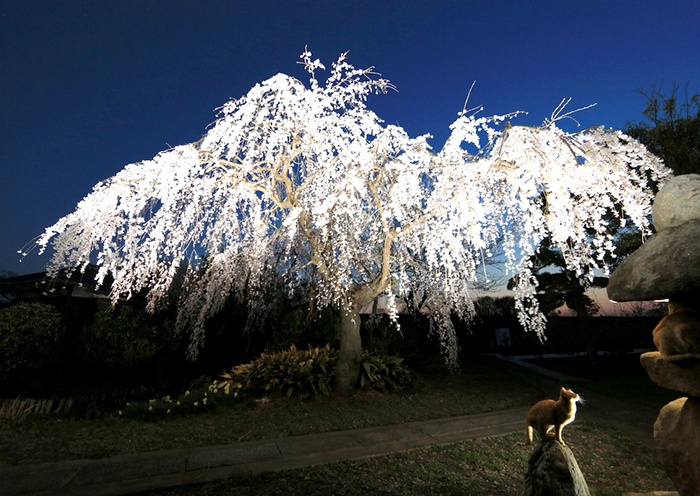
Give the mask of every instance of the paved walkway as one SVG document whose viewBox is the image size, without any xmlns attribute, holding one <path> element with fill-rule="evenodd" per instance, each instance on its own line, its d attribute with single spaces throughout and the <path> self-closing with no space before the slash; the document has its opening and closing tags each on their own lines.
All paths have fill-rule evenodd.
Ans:
<svg viewBox="0 0 700 496">
<path fill-rule="evenodd" d="M 82 460 L 0 468 L 0 495 L 33 495 L 66 494 L 74 495 L 119 494 L 224 478 L 239 474 L 247 474 L 303 467 L 334 461 L 367 457 L 427 446 L 444 444 L 522 430 L 527 408 L 372 428 L 264 440 L 201 448 L 169 450 L 125 455 L 96 460 Z"/>
<path fill-rule="evenodd" d="M 246 442 L 227 445 L 131 454 L 96 460 L 81 460 L 23 466 L 0 465 L 0 496 L 31 495 L 104 495 L 130 493 L 191 483 L 221 479 L 240 474 L 250 474 L 311 466 L 336 461 L 374 456 L 421 447 L 447 444 L 465 440 L 509 433 L 524 430 L 524 420 L 528 407 L 510 410 L 363 429 Z M 657 412 L 641 410 L 591 392 L 583 392 L 587 403 L 579 409 L 578 418 L 601 420 L 620 428 L 628 435 L 653 450 L 652 428 Z M 584 388 L 585 383 L 576 384 L 577 379 L 550 375 L 551 382 L 577 390 Z"/>
</svg>

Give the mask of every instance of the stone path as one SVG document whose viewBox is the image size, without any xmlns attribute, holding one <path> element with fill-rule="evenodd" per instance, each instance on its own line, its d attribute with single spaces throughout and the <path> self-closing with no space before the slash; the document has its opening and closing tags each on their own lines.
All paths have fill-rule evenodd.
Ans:
<svg viewBox="0 0 700 496">
<path fill-rule="evenodd" d="M 229 445 L 139 453 L 96 460 L 83 460 L 22 466 L 6 466 L 0 469 L 0 495 L 42 495 L 67 494 L 74 495 L 119 494 L 220 479 L 239 474 L 248 474 L 304 467 L 335 461 L 380 455 L 420 447 L 445 444 L 521 430 L 527 408 L 371 428 L 238 443 Z"/>
</svg>

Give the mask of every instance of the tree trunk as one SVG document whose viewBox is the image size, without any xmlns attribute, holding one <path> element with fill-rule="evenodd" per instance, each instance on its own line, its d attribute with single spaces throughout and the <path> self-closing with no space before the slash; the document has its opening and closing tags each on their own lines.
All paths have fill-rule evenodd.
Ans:
<svg viewBox="0 0 700 496">
<path fill-rule="evenodd" d="M 362 359 L 362 347 L 360 331 L 361 321 L 359 311 L 354 305 L 350 305 L 350 309 L 341 309 L 341 323 L 340 346 L 338 359 L 335 370 L 334 387 L 335 391 L 340 394 L 345 396 L 349 395 L 355 390 L 360 374 L 360 370 Z"/>
</svg>

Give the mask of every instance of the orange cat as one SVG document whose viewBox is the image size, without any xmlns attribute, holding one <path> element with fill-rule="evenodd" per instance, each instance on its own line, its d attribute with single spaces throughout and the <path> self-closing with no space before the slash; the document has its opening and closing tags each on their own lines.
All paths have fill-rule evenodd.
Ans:
<svg viewBox="0 0 700 496">
<path fill-rule="evenodd" d="M 563 427 L 574 421 L 577 409 L 576 402 L 583 403 L 583 399 L 579 395 L 568 389 L 562 387 L 560 391 L 560 396 L 558 401 L 550 400 L 544 400 L 537 403 L 530 409 L 526 417 L 527 433 L 527 442 L 521 444 L 526 445 L 532 444 L 533 439 L 533 430 L 537 431 L 541 440 L 555 439 L 565 446 L 562 436 Z M 554 427 L 554 433 L 548 432 Z"/>
</svg>

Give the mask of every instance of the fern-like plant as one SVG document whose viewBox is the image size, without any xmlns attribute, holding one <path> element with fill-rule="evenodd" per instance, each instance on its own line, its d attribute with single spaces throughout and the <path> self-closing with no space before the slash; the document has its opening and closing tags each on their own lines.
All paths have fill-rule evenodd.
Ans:
<svg viewBox="0 0 700 496">
<path fill-rule="evenodd" d="M 288 351 L 270 354 L 265 353 L 252 362 L 236 366 L 229 372 L 222 375 L 225 382 L 253 395 L 279 395 L 304 399 L 316 397 L 320 394 L 329 395 L 338 353 L 329 346 L 299 350 L 293 344 Z M 364 390 L 397 391 L 409 384 L 411 375 L 400 356 L 377 356 L 365 352 L 358 385 Z"/>
<path fill-rule="evenodd" d="M 294 396 L 302 399 L 313 398 L 321 394 L 327 395 L 330 391 L 333 372 L 337 358 L 337 352 L 328 346 L 314 348 L 310 347 L 306 350 L 298 350 L 293 344 L 288 351 L 271 354 L 264 353 L 257 359 L 252 362 L 236 366 L 229 372 L 222 375 L 224 379 L 255 395 L 266 394 L 276 394 L 290 397 Z"/>
<path fill-rule="evenodd" d="M 360 378 L 360 386 L 362 390 L 393 391 L 397 391 L 402 389 L 410 383 L 410 372 L 403 362 L 403 358 L 395 355 L 389 355 L 377 356 L 364 352 Z"/>
</svg>

